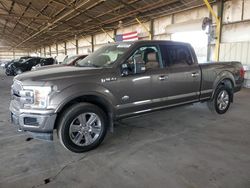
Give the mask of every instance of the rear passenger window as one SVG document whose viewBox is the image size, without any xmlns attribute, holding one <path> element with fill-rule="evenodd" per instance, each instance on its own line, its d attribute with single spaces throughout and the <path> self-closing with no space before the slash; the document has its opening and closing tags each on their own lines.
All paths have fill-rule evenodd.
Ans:
<svg viewBox="0 0 250 188">
<path fill-rule="evenodd" d="M 161 46 L 162 54 L 165 65 L 169 67 L 180 67 L 190 65 L 194 64 L 193 63 L 192 58 L 189 50 L 188 47 L 180 45 L 168 45 L 170 46 L 164 45 L 166 46 Z"/>
</svg>

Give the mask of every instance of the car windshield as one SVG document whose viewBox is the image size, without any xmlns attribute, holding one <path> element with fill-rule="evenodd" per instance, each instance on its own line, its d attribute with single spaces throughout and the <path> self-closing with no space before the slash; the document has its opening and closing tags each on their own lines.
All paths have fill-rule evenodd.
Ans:
<svg viewBox="0 0 250 188">
<path fill-rule="evenodd" d="M 113 44 L 101 47 L 96 51 L 91 54 L 82 60 L 76 63 L 76 66 L 85 67 L 111 67 L 115 61 L 125 53 L 131 45 L 132 44 L 126 43 L 121 43 L 119 44 Z"/>
<path fill-rule="evenodd" d="M 32 59 L 33 58 L 29 58 L 27 59 L 23 59 L 16 62 L 22 63 L 25 63 Z"/>
<path fill-rule="evenodd" d="M 71 62 L 78 58 L 77 54 L 76 56 L 72 56 L 67 58 L 65 58 L 65 60 L 61 63 L 65 65 L 72 63 Z"/>
</svg>

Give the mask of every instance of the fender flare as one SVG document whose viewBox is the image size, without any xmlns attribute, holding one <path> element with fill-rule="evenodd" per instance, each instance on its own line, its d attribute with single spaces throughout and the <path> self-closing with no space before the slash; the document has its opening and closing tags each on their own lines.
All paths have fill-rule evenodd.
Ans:
<svg viewBox="0 0 250 188">
<path fill-rule="evenodd" d="M 115 118 L 115 110 L 113 106 L 114 106 L 112 99 L 114 99 L 111 93 L 109 92 L 103 92 L 108 90 L 104 88 L 96 86 L 94 87 L 98 87 L 99 91 L 87 91 L 83 89 L 77 85 L 72 86 L 60 92 L 60 94 L 63 99 L 57 104 L 54 112 L 58 114 L 58 117 L 60 117 L 59 113 L 60 114 L 68 107 L 72 105 L 77 102 L 88 102 L 96 105 L 103 109 L 104 111 L 107 115 L 109 123 L 109 128 L 112 133 L 113 131 L 113 125 Z M 54 127 L 55 129 L 57 126 L 57 122 Z M 71 90 L 71 93 L 68 93 L 69 90 Z M 78 87 L 78 90 L 74 89 Z M 58 97 L 57 95 L 56 98 Z"/>
<path fill-rule="evenodd" d="M 234 77 L 232 73 L 228 71 L 223 71 L 219 73 L 216 78 L 213 84 L 213 90 L 212 97 L 213 99 L 216 90 L 219 85 L 223 83 L 226 84 L 225 81 L 228 81 L 226 80 L 230 81 L 231 85 L 232 85 L 232 89 L 231 98 L 233 101 L 233 89 L 236 84 L 235 81 Z"/>
</svg>

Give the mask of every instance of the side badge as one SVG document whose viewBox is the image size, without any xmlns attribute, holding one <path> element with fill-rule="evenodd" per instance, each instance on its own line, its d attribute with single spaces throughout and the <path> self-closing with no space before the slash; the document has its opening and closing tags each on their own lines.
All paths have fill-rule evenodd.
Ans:
<svg viewBox="0 0 250 188">
<path fill-rule="evenodd" d="M 125 101 L 129 99 L 129 96 L 126 95 L 122 97 L 122 100 Z"/>
<path fill-rule="evenodd" d="M 116 77 L 113 77 L 109 78 L 102 78 L 101 81 L 103 83 L 107 82 L 116 81 L 118 79 Z"/>
</svg>

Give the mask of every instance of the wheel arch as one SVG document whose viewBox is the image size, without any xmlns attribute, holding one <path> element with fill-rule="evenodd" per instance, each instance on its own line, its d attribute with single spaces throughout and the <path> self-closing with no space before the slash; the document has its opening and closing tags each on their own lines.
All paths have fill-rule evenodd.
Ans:
<svg viewBox="0 0 250 188">
<path fill-rule="evenodd" d="M 83 95 L 75 97 L 72 98 L 60 105 L 56 111 L 57 115 L 54 128 L 55 130 L 58 126 L 58 123 L 61 116 L 66 109 L 75 104 L 83 102 L 90 103 L 95 105 L 101 108 L 106 114 L 108 118 L 109 126 L 109 128 L 112 132 L 113 130 L 113 124 L 114 114 L 114 110 L 111 104 L 103 97 L 95 95 L 89 94 L 85 94 L 87 95 Z"/>
<path fill-rule="evenodd" d="M 212 98 L 214 97 L 215 92 L 218 87 L 218 86 L 223 85 L 228 86 L 230 89 L 231 90 L 230 95 L 230 101 L 233 102 L 233 95 L 234 91 L 235 83 L 234 79 L 233 74 L 227 71 L 224 71 L 222 74 L 218 75 L 218 76 L 215 82 L 213 89 Z"/>
</svg>

